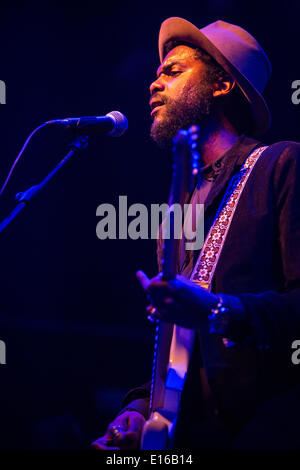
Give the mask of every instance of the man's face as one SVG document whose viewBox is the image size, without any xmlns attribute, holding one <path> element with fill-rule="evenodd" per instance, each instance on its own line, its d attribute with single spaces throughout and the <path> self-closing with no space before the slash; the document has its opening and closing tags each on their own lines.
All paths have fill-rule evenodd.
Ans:
<svg viewBox="0 0 300 470">
<path fill-rule="evenodd" d="M 212 85 L 208 83 L 207 74 L 207 65 L 195 56 L 195 50 L 185 45 L 179 45 L 170 51 L 157 71 L 157 79 L 151 84 L 150 89 L 151 99 L 150 97 L 151 114 L 153 121 L 151 128 L 151 137 L 160 147 L 165 148 L 169 146 L 179 129 L 186 129 L 190 126 L 196 124 L 201 125 L 201 122 L 211 113 L 212 97 Z"/>
</svg>

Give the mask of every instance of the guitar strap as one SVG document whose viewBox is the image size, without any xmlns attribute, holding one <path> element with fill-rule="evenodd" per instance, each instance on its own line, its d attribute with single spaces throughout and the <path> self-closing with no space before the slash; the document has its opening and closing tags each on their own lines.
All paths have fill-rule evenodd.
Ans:
<svg viewBox="0 0 300 470">
<path fill-rule="evenodd" d="M 245 161 L 238 173 L 232 177 L 228 188 L 204 243 L 190 278 L 194 282 L 207 290 L 211 290 L 212 281 L 233 217 L 241 195 L 248 179 L 257 161 L 267 146 L 263 146 L 255 149 L 250 154 Z M 174 325 L 169 358 L 169 363 L 166 383 L 165 398 L 174 395 L 174 392 L 181 393 L 187 373 L 188 366 L 193 347 L 196 331 Z M 216 348 L 211 347 L 209 331 L 200 333 L 200 338 L 203 362 L 205 370 L 211 370 L 220 366 L 220 356 L 217 355 Z"/>
<path fill-rule="evenodd" d="M 247 181 L 254 167 L 260 156 L 267 147 L 267 146 L 254 149 L 247 158 L 238 173 L 232 177 L 228 188 L 204 243 L 197 261 L 190 278 L 194 282 L 207 289 L 211 288 L 212 281 L 228 232 L 236 209 L 240 198 Z"/>
</svg>

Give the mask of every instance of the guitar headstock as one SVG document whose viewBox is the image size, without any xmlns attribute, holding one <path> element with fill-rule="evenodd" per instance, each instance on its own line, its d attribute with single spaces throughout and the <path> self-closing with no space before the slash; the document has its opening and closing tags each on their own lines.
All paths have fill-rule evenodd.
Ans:
<svg viewBox="0 0 300 470">
<path fill-rule="evenodd" d="M 197 150 L 200 128 L 194 124 L 187 130 L 180 130 L 178 132 L 173 140 L 173 172 L 171 194 L 170 198 L 173 204 L 176 203 L 183 204 L 183 200 L 186 194 L 192 192 L 196 184 L 199 184 L 200 155 Z"/>
</svg>

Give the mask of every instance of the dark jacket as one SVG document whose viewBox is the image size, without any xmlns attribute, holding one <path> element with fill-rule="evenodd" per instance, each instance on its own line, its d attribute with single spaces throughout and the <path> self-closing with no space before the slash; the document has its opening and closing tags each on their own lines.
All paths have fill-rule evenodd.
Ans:
<svg viewBox="0 0 300 470">
<path fill-rule="evenodd" d="M 259 413 L 260 407 L 276 396 L 283 396 L 299 382 L 300 366 L 294 365 L 291 360 L 293 340 L 300 339 L 300 144 L 293 142 L 279 142 L 269 146 L 261 156 L 250 176 L 241 196 L 214 275 L 212 292 L 226 294 L 226 299 L 232 308 L 231 330 L 237 345 L 232 348 L 225 348 L 219 337 L 212 337 L 211 347 L 223 358 L 217 366 L 213 359 L 206 370 L 218 412 L 218 419 L 232 436 L 237 436 L 246 425 Z M 243 135 L 240 140 L 227 152 L 224 170 L 218 177 L 205 202 L 205 233 L 209 230 L 231 178 L 239 169 L 251 151 L 262 144 Z M 149 387 L 145 385 L 128 393 L 122 406 L 139 410 L 147 416 Z M 185 401 L 194 404 L 201 400 L 194 384 L 185 398 L 185 392 L 182 399 L 182 413 L 185 408 Z M 242 315 L 243 321 L 239 320 L 239 310 Z M 160 259 L 160 247 L 158 253 Z"/>
</svg>

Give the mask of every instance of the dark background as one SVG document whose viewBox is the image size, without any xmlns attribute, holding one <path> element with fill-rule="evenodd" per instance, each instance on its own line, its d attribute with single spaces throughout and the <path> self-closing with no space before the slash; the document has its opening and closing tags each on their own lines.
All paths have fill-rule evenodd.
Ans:
<svg viewBox="0 0 300 470">
<path fill-rule="evenodd" d="M 121 398 L 127 390 L 148 380 L 151 372 L 153 329 L 144 316 L 145 298 L 135 279 L 135 271 L 141 268 L 151 276 L 156 273 L 155 240 L 99 240 L 96 236 L 96 206 L 106 202 L 118 206 L 118 195 L 128 195 L 128 205 L 138 202 L 146 204 L 166 202 L 170 177 L 170 156 L 158 150 L 149 139 L 149 87 L 158 65 L 157 38 L 161 21 L 170 16 L 182 16 L 200 27 L 219 19 L 241 25 L 255 36 L 269 56 L 273 69 L 273 77 L 265 93 L 273 118 L 272 127 L 263 141 L 299 140 L 300 106 L 293 105 L 291 83 L 300 78 L 299 61 L 299 0 L 275 3 L 267 1 L 209 0 L 182 2 L 172 0 L 164 2 L 106 2 L 97 6 L 88 1 L 63 7 L 59 2 L 31 2 L 1 7 L 0 26 L 0 79 L 5 81 L 7 89 L 7 104 L 0 107 L 1 144 L 0 181 L 2 185 L 11 165 L 29 133 L 45 120 L 84 115 L 103 115 L 116 108 L 128 116 L 129 130 L 121 139 L 97 137 L 85 152 L 74 158 L 38 199 L 1 235 L 0 254 L 0 339 L 7 343 L 7 365 L 0 365 L 0 448 L 22 448 L 26 449 L 79 447 L 82 433 L 86 442 L 102 434 L 108 422 L 119 410 Z M 42 129 L 33 139 L 19 164 L 0 202 L 1 221 L 14 206 L 14 194 L 41 180 L 67 151 L 71 136 L 54 129 Z"/>
</svg>

